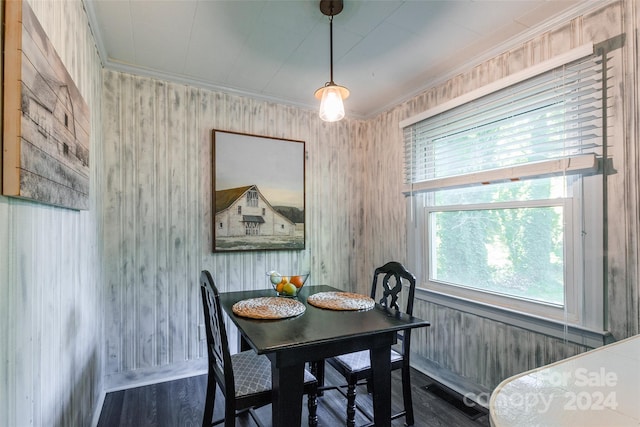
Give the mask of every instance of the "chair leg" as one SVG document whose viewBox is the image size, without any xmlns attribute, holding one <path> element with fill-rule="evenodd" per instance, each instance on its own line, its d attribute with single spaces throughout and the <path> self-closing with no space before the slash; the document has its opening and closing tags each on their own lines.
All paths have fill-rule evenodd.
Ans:
<svg viewBox="0 0 640 427">
<path fill-rule="evenodd" d="M 410 377 L 410 371 L 409 367 L 405 367 L 407 368 L 402 368 L 402 379 L 403 397 L 405 413 L 405 424 L 408 426 L 414 426 L 414 416 L 412 402 L 411 384 Z"/>
<path fill-rule="evenodd" d="M 308 423 L 309 427 L 317 427 L 318 423 L 317 410 L 317 396 L 318 394 L 317 389 L 312 391 L 308 395 Z"/>
<path fill-rule="evenodd" d="M 355 401 L 356 397 L 356 387 L 357 381 L 349 381 L 347 389 L 347 427 L 355 427 L 355 423 L 356 405 Z"/>
<path fill-rule="evenodd" d="M 225 427 L 235 427 L 236 423 L 236 410 L 231 398 L 227 399 L 225 395 L 225 416 L 224 423 Z"/>
<path fill-rule="evenodd" d="M 212 420 L 214 411 L 216 392 L 217 386 L 215 380 L 213 380 L 213 375 L 210 375 L 207 386 L 207 390 L 205 400 L 205 407 L 203 416 L 202 427 L 210 427 L 212 424 Z"/>
<path fill-rule="evenodd" d="M 323 359 L 318 361 L 310 362 L 310 370 L 312 374 L 316 377 L 318 383 L 318 387 L 324 387 L 325 367 L 325 360 Z M 323 390 L 318 390 L 317 396 L 323 396 Z"/>
</svg>

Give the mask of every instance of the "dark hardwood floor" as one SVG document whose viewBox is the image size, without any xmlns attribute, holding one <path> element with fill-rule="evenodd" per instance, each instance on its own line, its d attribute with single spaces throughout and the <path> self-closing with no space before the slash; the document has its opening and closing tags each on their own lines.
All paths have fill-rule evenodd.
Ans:
<svg viewBox="0 0 640 427">
<path fill-rule="evenodd" d="M 201 425 L 206 387 L 206 375 L 192 377 L 114 392 L 107 393 L 97 427 L 192 427 Z M 488 415 L 484 414 L 473 420 L 452 404 L 424 388 L 433 382 L 420 372 L 412 370 L 412 384 L 416 427 L 436 426 L 457 427 L 468 427 L 489 426 Z M 345 425 L 346 399 L 336 390 L 325 391 L 318 401 L 319 426 L 336 426 Z M 394 372 L 392 380 L 392 406 L 394 412 L 402 408 L 401 380 L 398 372 Z M 371 396 L 367 395 L 365 386 L 359 386 L 357 402 L 371 414 Z M 327 364 L 326 369 L 326 384 L 343 383 L 336 372 Z M 265 426 L 270 426 L 271 409 L 269 405 L 256 410 Z M 223 397 L 218 390 L 215 408 L 215 420 L 223 416 Z M 236 425 L 242 427 L 255 425 L 248 414 L 237 418 Z M 357 425 L 367 424 L 369 421 L 359 410 L 355 421 Z M 303 425 L 307 426 L 306 395 L 303 407 Z M 402 426 L 405 418 L 400 418 L 393 421 L 393 426 Z"/>
</svg>

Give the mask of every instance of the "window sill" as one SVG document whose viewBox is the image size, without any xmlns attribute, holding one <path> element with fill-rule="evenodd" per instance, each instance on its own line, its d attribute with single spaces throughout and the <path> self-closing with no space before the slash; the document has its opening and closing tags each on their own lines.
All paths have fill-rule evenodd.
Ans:
<svg viewBox="0 0 640 427">
<path fill-rule="evenodd" d="M 495 306 L 423 288 L 416 288 L 416 298 L 464 312 L 472 314 L 531 331 L 592 348 L 596 348 L 615 341 L 610 332 L 593 330 L 570 324 L 566 324 L 553 320 L 543 318 L 524 313 Z"/>
</svg>

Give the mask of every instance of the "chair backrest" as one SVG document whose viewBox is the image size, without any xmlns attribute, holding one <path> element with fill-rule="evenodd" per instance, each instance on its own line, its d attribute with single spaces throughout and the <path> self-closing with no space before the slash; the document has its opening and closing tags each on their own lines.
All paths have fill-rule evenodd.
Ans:
<svg viewBox="0 0 640 427">
<path fill-rule="evenodd" d="M 382 283 L 383 290 L 382 297 L 379 301 L 379 305 L 389 308 L 394 308 L 397 310 L 402 311 L 398 305 L 398 297 L 402 289 L 403 283 L 408 285 L 408 293 L 405 313 L 412 315 L 416 281 L 415 276 L 411 273 L 399 262 L 392 261 L 387 263 L 381 267 L 376 268 L 373 278 L 371 297 L 375 299 L 377 286 L 379 277 L 383 276 Z M 394 281 L 389 280 L 393 277 Z"/>
<path fill-rule="evenodd" d="M 375 301 L 377 285 L 379 277 L 383 276 L 382 283 L 382 298 L 378 301 L 381 306 L 402 311 L 398 304 L 398 298 L 403 286 L 403 282 L 408 285 L 408 293 L 405 313 L 411 316 L 413 315 L 413 308 L 416 280 L 415 276 L 411 273 L 399 262 L 391 261 L 378 268 L 374 271 L 371 296 Z M 397 334 L 398 339 L 402 341 L 403 365 L 409 367 L 409 360 L 411 336 L 411 330 L 409 329 Z"/>
<path fill-rule="evenodd" d="M 205 325 L 207 342 L 209 375 L 213 375 L 225 396 L 227 396 L 227 389 L 231 393 L 229 398 L 235 395 L 235 386 L 232 366 L 226 331 L 219 300 L 219 294 L 212 277 L 208 270 L 201 271 L 200 280 Z"/>
</svg>

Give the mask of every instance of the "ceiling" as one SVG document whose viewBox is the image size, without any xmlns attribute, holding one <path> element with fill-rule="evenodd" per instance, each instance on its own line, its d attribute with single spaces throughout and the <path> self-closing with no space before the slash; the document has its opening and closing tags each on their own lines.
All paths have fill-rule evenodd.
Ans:
<svg viewBox="0 0 640 427">
<path fill-rule="evenodd" d="M 313 93 L 329 80 L 329 18 L 320 12 L 319 0 L 84 0 L 103 64 L 107 68 L 313 109 L 319 107 Z M 599 5 L 607 0 L 345 0 L 343 10 L 333 20 L 334 58 L 334 82 L 349 88 L 351 95 L 344 103 L 347 115 L 357 118 L 367 118 L 384 111 L 473 64 L 503 51 L 513 45 Z"/>
</svg>

